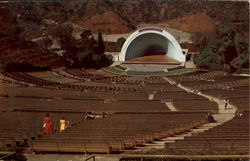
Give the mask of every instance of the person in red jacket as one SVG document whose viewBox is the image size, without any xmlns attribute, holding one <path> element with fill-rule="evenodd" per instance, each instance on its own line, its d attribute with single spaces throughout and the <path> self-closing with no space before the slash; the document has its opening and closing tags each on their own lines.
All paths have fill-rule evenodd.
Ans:
<svg viewBox="0 0 250 161">
<path fill-rule="evenodd" d="M 49 116 L 49 112 L 48 114 L 47 112 L 46 117 L 44 117 L 43 121 L 45 125 L 45 134 L 48 135 L 53 134 L 53 130 L 51 120 Z"/>
</svg>

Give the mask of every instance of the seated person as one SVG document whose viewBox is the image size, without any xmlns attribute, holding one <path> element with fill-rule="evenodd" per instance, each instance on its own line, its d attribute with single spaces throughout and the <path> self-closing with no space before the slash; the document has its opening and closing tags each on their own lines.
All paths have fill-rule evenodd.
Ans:
<svg viewBox="0 0 250 161">
<path fill-rule="evenodd" d="M 213 122 L 217 122 L 216 121 L 212 115 L 211 112 L 208 112 L 207 119 L 209 123 Z"/>
</svg>

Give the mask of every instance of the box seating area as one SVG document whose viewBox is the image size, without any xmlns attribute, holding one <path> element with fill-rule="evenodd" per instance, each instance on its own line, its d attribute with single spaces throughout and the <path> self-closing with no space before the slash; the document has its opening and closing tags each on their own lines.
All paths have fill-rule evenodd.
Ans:
<svg viewBox="0 0 250 161">
<path fill-rule="evenodd" d="M 43 122 L 43 117 L 44 119 L 46 113 L 20 112 L 1 112 L 0 115 L 1 119 L 0 124 L 0 149 L 6 151 L 10 150 L 14 150 L 19 146 L 23 146 L 23 145 L 28 143 L 30 139 L 44 135 Z M 57 132 L 59 127 L 59 120 L 64 116 L 67 121 L 70 121 L 71 126 L 75 126 L 78 122 L 84 118 L 84 115 L 83 115 L 79 113 L 74 114 L 66 113 L 50 113 L 50 116 L 52 120 L 53 127 L 55 132 Z"/>
<path fill-rule="evenodd" d="M 176 154 L 232 154 L 230 155 L 237 154 L 249 154 L 249 137 L 250 139 L 249 130 L 249 112 L 244 112 L 241 117 L 236 117 L 228 122 L 227 122 L 208 131 L 203 133 L 197 134 L 193 136 L 189 137 L 184 140 L 180 140 L 175 143 L 171 144 L 165 144 L 165 149 L 167 153 Z"/>
<path fill-rule="evenodd" d="M 44 151 L 59 152 L 67 152 L 90 153 L 107 153 L 120 152 L 126 149 L 135 147 L 137 145 L 143 145 L 145 142 L 149 142 L 155 139 L 158 139 L 178 133 L 182 132 L 192 127 L 194 127 L 206 122 L 205 113 L 122 113 L 118 114 L 111 115 L 106 118 L 98 119 L 91 120 L 83 123 L 77 126 L 56 134 L 39 138 L 31 142 L 34 151 L 40 152 Z"/>
</svg>

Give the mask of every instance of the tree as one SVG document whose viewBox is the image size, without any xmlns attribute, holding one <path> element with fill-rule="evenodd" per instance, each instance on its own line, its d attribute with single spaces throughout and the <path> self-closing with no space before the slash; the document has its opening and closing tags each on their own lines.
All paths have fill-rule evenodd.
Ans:
<svg viewBox="0 0 250 161">
<path fill-rule="evenodd" d="M 202 68 L 209 69 L 218 70 L 223 68 L 223 59 L 221 55 L 216 52 L 217 48 L 218 47 L 214 45 L 207 48 L 201 50 L 200 54 L 196 54 L 194 58 L 194 62 L 200 67 Z"/>
<path fill-rule="evenodd" d="M 216 35 L 215 44 L 201 50 L 200 54 L 197 54 L 194 59 L 195 63 L 201 68 L 214 69 L 219 69 L 228 70 L 232 72 L 239 71 L 243 68 L 249 66 L 249 52 L 248 41 L 247 39 L 242 32 L 234 28 L 230 28 L 223 25 L 221 25 L 216 28 Z"/>
<path fill-rule="evenodd" d="M 71 24 L 59 24 L 57 25 L 49 26 L 48 30 L 48 34 L 54 38 L 59 38 L 60 41 L 63 42 L 71 40 L 72 38 L 73 25 Z"/>
<path fill-rule="evenodd" d="M 87 40 L 91 38 L 92 38 L 93 35 L 92 34 L 90 30 L 84 30 L 80 35 L 82 40 Z"/>
<path fill-rule="evenodd" d="M 73 40 L 70 47 L 63 49 L 66 49 L 66 54 L 65 52 L 64 58 L 67 67 L 74 68 L 83 68 L 81 67 L 88 68 L 99 68 L 104 66 L 109 65 L 109 63 L 108 59 L 104 56 L 105 46 L 102 37 L 101 33 L 98 34 L 98 41 L 95 40 L 90 30 L 86 30 L 81 33 L 81 40 Z"/>
<path fill-rule="evenodd" d="M 121 37 L 122 38 L 118 38 L 117 41 L 118 47 L 122 47 L 126 40 L 125 38 Z"/>
<path fill-rule="evenodd" d="M 38 23 L 38 25 L 41 21 L 42 20 L 41 15 L 39 11 L 39 7 L 40 3 L 36 4 L 33 2 L 23 1 L 25 2 L 22 2 L 18 3 L 19 7 L 19 12 L 21 16 L 22 19 L 27 22 L 29 21 L 31 22 Z"/>
<path fill-rule="evenodd" d="M 100 54 L 104 54 L 105 50 L 105 46 L 102 36 L 101 32 L 98 32 L 98 45 L 95 49 L 96 53 L 102 55 Z"/>
</svg>

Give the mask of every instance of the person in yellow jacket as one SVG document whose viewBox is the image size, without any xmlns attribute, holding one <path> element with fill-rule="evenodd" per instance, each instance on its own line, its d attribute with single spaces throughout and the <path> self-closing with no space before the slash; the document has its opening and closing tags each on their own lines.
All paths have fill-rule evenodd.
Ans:
<svg viewBox="0 0 250 161">
<path fill-rule="evenodd" d="M 64 119 L 64 115 L 60 121 L 60 131 L 61 133 L 64 129 L 65 131 L 66 121 L 65 119 Z"/>
</svg>

